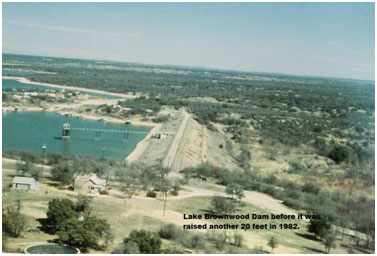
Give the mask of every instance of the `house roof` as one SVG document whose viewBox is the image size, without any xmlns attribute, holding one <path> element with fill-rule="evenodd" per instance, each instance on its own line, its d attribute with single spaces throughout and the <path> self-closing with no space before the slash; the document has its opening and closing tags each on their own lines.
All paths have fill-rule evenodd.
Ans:
<svg viewBox="0 0 377 256">
<path fill-rule="evenodd" d="M 91 174 L 89 175 L 81 176 L 77 176 L 75 180 L 75 185 L 79 185 L 79 186 L 87 182 L 87 181 L 91 181 L 92 182 L 96 185 L 102 186 L 106 186 L 107 182 L 105 179 L 98 178 L 96 175 L 97 174 Z"/>
<path fill-rule="evenodd" d="M 93 183 L 97 185 L 101 185 L 106 186 L 107 182 L 105 179 L 101 179 L 96 176 L 97 175 L 92 175 L 90 178 L 90 179 Z"/>
<path fill-rule="evenodd" d="M 38 184 L 38 183 L 34 178 L 30 177 L 25 177 L 15 176 L 13 180 L 13 183 L 24 184 Z"/>
</svg>

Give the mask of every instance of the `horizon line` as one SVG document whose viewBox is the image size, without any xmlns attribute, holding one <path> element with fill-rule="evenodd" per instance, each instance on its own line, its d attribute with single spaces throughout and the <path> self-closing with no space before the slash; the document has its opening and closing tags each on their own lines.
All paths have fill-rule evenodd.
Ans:
<svg viewBox="0 0 377 256">
<path fill-rule="evenodd" d="M 331 76 L 311 75 L 295 74 L 291 74 L 278 72 L 258 71 L 248 71 L 233 69 L 217 68 L 213 67 L 201 66 L 194 66 L 179 64 L 157 64 L 138 62 L 130 62 L 117 60 L 105 59 L 97 59 L 74 57 L 66 57 L 46 55 L 23 54 L 19 53 L 6 53 L 4 52 L 1 54 L 16 55 L 22 56 L 39 57 L 61 58 L 64 59 L 83 60 L 90 61 L 101 61 L 121 63 L 128 64 L 134 64 L 148 66 L 153 66 L 168 67 L 166 66 L 193 69 L 205 70 L 206 69 L 211 71 L 234 72 L 245 73 L 252 74 L 273 75 L 296 76 L 294 77 L 311 78 L 334 79 L 352 80 L 372 82 L 374 83 L 376 79 L 370 80 L 372 79 L 356 78 L 339 77 Z"/>
</svg>

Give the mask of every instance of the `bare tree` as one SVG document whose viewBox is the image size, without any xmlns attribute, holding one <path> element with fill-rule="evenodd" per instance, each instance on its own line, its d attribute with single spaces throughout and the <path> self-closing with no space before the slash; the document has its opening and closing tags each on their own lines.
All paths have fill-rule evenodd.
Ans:
<svg viewBox="0 0 377 256">
<path fill-rule="evenodd" d="M 325 247 L 326 253 L 329 254 L 331 249 L 331 248 L 335 248 L 336 247 L 335 240 L 336 242 L 336 237 L 334 233 L 332 232 L 330 232 L 325 235 L 324 236 L 323 241 L 322 241 Z"/>
</svg>

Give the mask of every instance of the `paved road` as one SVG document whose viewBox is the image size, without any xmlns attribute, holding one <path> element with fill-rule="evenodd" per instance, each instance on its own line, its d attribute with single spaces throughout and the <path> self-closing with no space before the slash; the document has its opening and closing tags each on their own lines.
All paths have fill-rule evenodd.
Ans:
<svg viewBox="0 0 377 256">
<path fill-rule="evenodd" d="M 174 161 L 180 143 L 182 138 L 190 116 L 187 112 L 183 112 L 184 118 L 180 126 L 172 144 L 169 149 L 168 153 L 163 162 L 163 167 L 171 168 L 172 165 Z"/>
</svg>

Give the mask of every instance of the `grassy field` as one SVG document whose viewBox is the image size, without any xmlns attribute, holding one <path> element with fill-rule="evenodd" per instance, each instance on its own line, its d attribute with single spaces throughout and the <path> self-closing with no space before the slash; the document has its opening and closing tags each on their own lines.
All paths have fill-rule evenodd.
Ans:
<svg viewBox="0 0 377 256">
<path fill-rule="evenodd" d="M 115 237 L 114 242 L 105 253 L 111 252 L 133 229 L 145 229 L 157 232 L 163 224 L 173 223 L 182 228 L 183 224 L 195 223 L 200 224 L 223 224 L 227 223 L 232 224 L 250 223 L 263 224 L 298 223 L 300 230 L 284 230 L 280 229 L 272 230 L 237 230 L 244 238 L 244 249 L 251 249 L 258 246 L 262 246 L 264 250 L 269 251 L 267 243 L 271 236 L 278 238 L 279 245 L 273 252 L 280 253 L 324 253 L 324 248 L 318 240 L 313 239 L 312 235 L 307 232 L 307 222 L 295 220 L 286 221 L 260 220 L 229 220 L 225 221 L 219 220 L 208 220 L 192 221 L 183 219 L 183 214 L 204 214 L 209 212 L 211 196 L 196 196 L 167 201 L 165 215 L 163 215 L 163 201 L 158 199 L 146 197 L 140 194 L 129 199 L 118 198 L 113 190 L 109 196 L 103 195 L 95 197 L 93 201 L 93 214 L 99 217 L 108 219 Z M 40 225 L 37 219 L 46 217 L 47 206 L 49 201 L 55 198 L 67 198 L 76 201 L 77 193 L 67 190 L 58 190 L 55 186 L 47 185 L 52 183 L 47 177 L 42 182 L 38 191 L 34 192 L 19 191 L 12 189 L 5 191 L 6 195 L 3 199 L 3 206 L 14 203 L 17 199 L 22 201 L 22 212 L 27 216 L 29 228 L 34 228 Z M 20 250 L 30 244 L 54 239 L 58 237 L 42 233 L 26 232 L 23 238 L 10 239 L 9 247 L 13 251 Z M 272 213 L 259 207 L 247 203 L 235 213 L 240 214 L 254 213 L 259 214 L 268 214 Z M 9 183 L 15 174 L 14 164 L 4 163 L 3 176 L 3 184 Z M 203 182 L 195 182 L 195 184 L 204 189 L 221 192 L 220 188 L 207 185 Z M 346 249 L 341 244 L 331 252 L 337 253 L 346 253 Z M 226 233 L 230 240 L 233 235 L 234 231 L 228 229 Z M 174 195 L 167 198 L 174 199 Z M 198 249 L 198 253 L 204 252 Z M 193 231 L 202 233 L 204 231 Z M 96 251 L 88 251 L 94 253 Z"/>
</svg>

